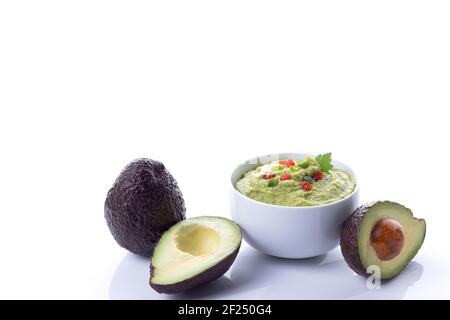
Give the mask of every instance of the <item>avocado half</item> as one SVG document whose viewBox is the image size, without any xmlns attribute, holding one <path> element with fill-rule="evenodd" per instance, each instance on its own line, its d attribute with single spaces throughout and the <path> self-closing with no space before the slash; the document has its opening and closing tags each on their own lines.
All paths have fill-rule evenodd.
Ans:
<svg viewBox="0 0 450 320">
<path fill-rule="evenodd" d="M 242 239 L 240 228 L 236 223 L 228 219 L 220 217 L 205 216 L 196 217 L 181 221 L 173 226 L 163 234 L 155 248 L 151 260 L 151 267 L 150 286 L 159 293 L 176 294 L 215 280 L 222 276 L 232 265 L 239 251 Z"/>
<path fill-rule="evenodd" d="M 163 232 L 176 223 L 185 219 L 185 205 L 183 197 L 175 179 L 161 162 L 149 159 L 138 159 L 133 161 L 124 168 L 107 194 L 104 209 L 104 215 L 108 226 L 114 238 L 119 245 L 133 253 L 144 256 L 150 257 L 156 244 Z"/>
<path fill-rule="evenodd" d="M 379 201 L 360 206 L 344 223 L 341 234 L 341 249 L 343 256 L 349 267 L 359 274 L 365 276 L 370 276 L 366 269 L 370 266 L 378 266 L 380 270 L 381 279 L 389 279 L 394 277 L 402 271 L 414 257 L 422 246 L 426 232 L 426 224 L 424 219 L 420 219 L 414 218 L 412 211 L 404 206 L 395 202 L 385 201 Z"/>
</svg>

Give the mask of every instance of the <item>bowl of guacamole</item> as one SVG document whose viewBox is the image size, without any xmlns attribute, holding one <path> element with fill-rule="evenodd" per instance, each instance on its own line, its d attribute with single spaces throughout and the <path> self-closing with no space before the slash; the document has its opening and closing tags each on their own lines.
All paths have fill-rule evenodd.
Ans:
<svg viewBox="0 0 450 320">
<path fill-rule="evenodd" d="M 238 165 L 232 173 L 231 178 L 231 214 L 234 220 L 240 224 L 247 242 L 256 249 L 270 255 L 287 258 L 303 258 L 315 256 L 326 253 L 338 245 L 340 229 L 343 222 L 359 205 L 359 187 L 354 171 L 344 163 L 334 160 L 331 153 L 327 153 L 315 155 L 307 153 L 275 153 L 252 158 Z"/>
<path fill-rule="evenodd" d="M 331 203 L 342 199 L 350 195 L 356 189 L 356 183 L 353 175 L 343 169 L 337 168 L 332 165 L 331 154 L 325 154 L 314 157 L 309 155 L 301 159 L 281 159 L 259 164 L 256 168 L 247 172 L 236 182 L 235 187 L 240 193 L 254 200 L 269 204 L 287 206 L 316 206 Z"/>
</svg>

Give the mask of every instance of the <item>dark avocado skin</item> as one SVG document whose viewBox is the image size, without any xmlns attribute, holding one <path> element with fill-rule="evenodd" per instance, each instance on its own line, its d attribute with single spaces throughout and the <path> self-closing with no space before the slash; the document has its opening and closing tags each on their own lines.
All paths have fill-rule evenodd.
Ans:
<svg viewBox="0 0 450 320">
<path fill-rule="evenodd" d="M 163 285 L 153 284 L 151 281 L 154 272 L 154 268 L 151 264 L 150 271 L 151 275 L 150 280 L 150 286 L 155 290 L 160 293 L 171 294 L 175 294 L 183 292 L 189 290 L 193 288 L 213 281 L 219 278 L 230 268 L 234 261 L 239 251 L 240 245 L 236 250 L 221 261 L 209 269 L 189 279 L 176 283 L 168 285 Z"/>
<path fill-rule="evenodd" d="M 138 255 L 150 257 L 156 244 L 163 232 L 176 223 L 185 219 L 185 205 L 182 194 L 174 178 L 161 162 L 149 159 L 137 159 L 128 164 L 123 170 L 108 193 L 104 207 L 104 215 L 108 226 L 114 238 L 120 246 Z"/>
<path fill-rule="evenodd" d="M 365 268 L 361 263 L 359 253 L 358 243 L 359 233 L 359 229 L 361 221 L 370 208 L 375 202 L 371 203 L 362 205 L 355 210 L 351 216 L 347 218 L 343 225 L 341 232 L 340 242 L 341 250 L 343 256 L 345 260 L 349 267 L 359 274 L 363 276 L 368 276 Z"/>
</svg>

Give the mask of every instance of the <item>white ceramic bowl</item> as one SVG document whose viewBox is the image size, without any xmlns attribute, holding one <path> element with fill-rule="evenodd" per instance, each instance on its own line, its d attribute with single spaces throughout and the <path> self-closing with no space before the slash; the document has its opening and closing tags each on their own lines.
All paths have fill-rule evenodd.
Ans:
<svg viewBox="0 0 450 320">
<path fill-rule="evenodd" d="M 250 159 L 236 167 L 232 173 L 230 182 L 231 190 L 231 217 L 242 227 L 244 239 L 254 248 L 262 252 L 273 256 L 285 258 L 307 258 L 324 254 L 335 248 L 339 243 L 341 226 L 344 221 L 359 206 L 359 185 L 354 172 L 349 166 L 337 161 L 333 161 L 333 165 L 337 168 L 342 169 L 352 174 L 356 182 L 356 187 L 353 193 L 345 198 L 332 203 L 318 206 L 302 207 L 293 207 L 273 205 L 253 200 L 242 194 L 235 189 L 236 182 L 241 178 L 243 174 L 253 169 L 258 165 L 280 159 L 303 159 L 310 154 L 300 153 L 281 153 L 266 155 Z"/>
</svg>

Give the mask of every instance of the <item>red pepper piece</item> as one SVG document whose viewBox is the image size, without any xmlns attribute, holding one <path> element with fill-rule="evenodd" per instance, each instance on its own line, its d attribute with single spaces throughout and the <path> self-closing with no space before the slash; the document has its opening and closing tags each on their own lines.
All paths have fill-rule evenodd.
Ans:
<svg viewBox="0 0 450 320">
<path fill-rule="evenodd" d="M 311 190 L 312 186 L 309 182 L 305 181 L 302 181 L 300 184 L 300 185 L 304 190 L 309 191 Z"/>
<path fill-rule="evenodd" d="M 285 166 L 287 167 L 291 167 L 295 165 L 295 161 L 291 160 L 293 159 L 289 159 L 287 160 L 280 160 L 279 162 L 280 164 Z"/>
<path fill-rule="evenodd" d="M 315 180 L 316 182 L 324 178 L 324 173 L 320 171 L 319 171 L 317 172 L 313 175 L 314 182 Z"/>
<path fill-rule="evenodd" d="M 276 176 L 276 175 L 272 173 L 268 173 L 264 175 L 263 178 L 263 179 L 268 180 Z"/>
</svg>

